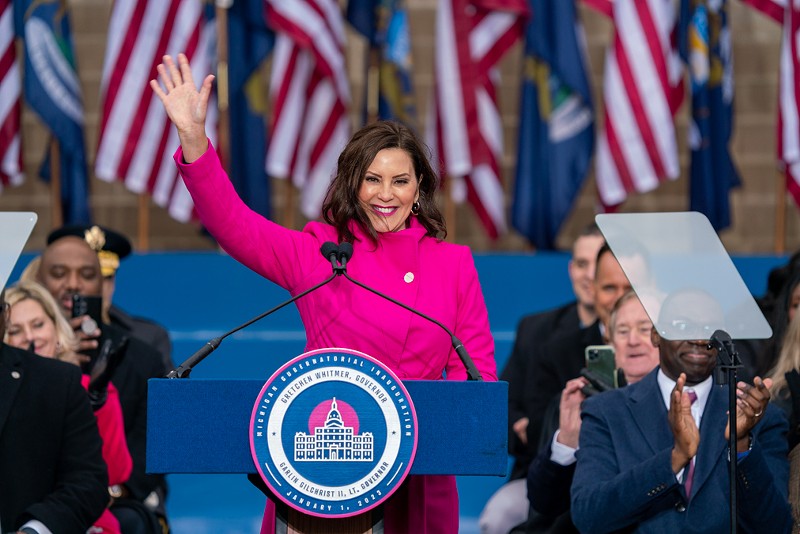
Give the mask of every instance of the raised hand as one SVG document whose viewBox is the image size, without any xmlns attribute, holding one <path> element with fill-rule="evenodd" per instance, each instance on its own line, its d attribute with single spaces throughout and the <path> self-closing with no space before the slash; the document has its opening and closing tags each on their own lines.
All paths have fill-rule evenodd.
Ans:
<svg viewBox="0 0 800 534">
<path fill-rule="evenodd" d="M 763 380 L 759 377 L 755 377 L 753 386 L 741 381 L 737 383 L 736 421 L 737 441 L 737 452 L 743 452 L 749 449 L 749 434 L 752 429 L 762 418 L 770 399 L 769 389 L 772 384 L 772 380 L 768 378 Z M 729 425 L 726 425 L 725 438 L 729 439 Z"/>
<path fill-rule="evenodd" d="M 190 66 L 187 57 L 181 53 L 178 57 L 178 65 L 176 66 L 171 56 L 164 56 L 163 63 L 156 66 L 163 89 L 157 80 L 150 80 L 151 88 L 161 101 L 167 114 L 177 130 L 183 150 L 183 156 L 185 161 L 190 163 L 200 157 L 208 147 L 208 141 L 205 131 L 205 122 L 212 83 L 214 75 L 207 75 L 203 81 L 199 92 L 194 83 Z"/>
<path fill-rule="evenodd" d="M 686 375 L 681 373 L 671 394 L 668 419 L 674 438 L 674 444 L 672 452 L 672 469 L 676 474 L 687 465 L 692 458 L 696 455 L 700 441 L 699 430 L 691 413 L 691 401 L 688 394 L 683 391 L 686 380 Z"/>
</svg>

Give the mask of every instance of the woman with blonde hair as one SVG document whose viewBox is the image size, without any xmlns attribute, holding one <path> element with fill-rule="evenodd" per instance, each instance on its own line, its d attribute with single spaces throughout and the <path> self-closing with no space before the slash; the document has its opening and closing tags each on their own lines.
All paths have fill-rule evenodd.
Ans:
<svg viewBox="0 0 800 534">
<path fill-rule="evenodd" d="M 776 362 L 768 377 L 774 381 L 770 389 L 771 401 L 783 409 L 790 423 L 788 433 L 790 470 L 789 491 L 789 499 L 794 520 L 793 533 L 800 534 L 800 447 L 797 446 L 800 441 L 800 314 L 794 314 L 785 330 Z"/>
<path fill-rule="evenodd" d="M 79 366 L 85 357 L 76 353 L 78 341 L 67 320 L 61 315 L 57 303 L 45 288 L 33 281 L 22 281 L 6 289 L 6 301 L 9 307 L 5 343 L 18 348 L 27 349 L 40 356 L 67 361 Z M 127 481 L 132 469 L 132 461 L 125 437 L 122 411 L 117 390 L 110 382 L 101 403 L 94 403 L 96 421 L 103 444 L 102 455 L 107 467 L 110 486 L 122 484 Z M 120 534 L 119 522 L 107 508 L 91 529 L 92 533 Z M 90 388 L 90 375 L 83 374 L 82 381 L 84 388 Z"/>
<path fill-rule="evenodd" d="M 29 350 L 39 355 L 66 361 L 79 365 L 84 356 L 77 354 L 78 340 L 68 322 L 61 313 L 56 302 L 45 288 L 33 281 L 21 281 L 7 290 L 6 301 L 10 308 L 17 311 L 17 318 L 39 318 L 24 323 L 20 321 L 9 322 L 4 341 L 10 345 Z"/>
</svg>

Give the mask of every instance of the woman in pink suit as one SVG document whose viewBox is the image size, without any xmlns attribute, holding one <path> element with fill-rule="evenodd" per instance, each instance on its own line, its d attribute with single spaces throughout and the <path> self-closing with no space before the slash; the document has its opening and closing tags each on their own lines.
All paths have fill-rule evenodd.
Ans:
<svg viewBox="0 0 800 534">
<path fill-rule="evenodd" d="M 161 85 L 155 79 L 150 83 L 177 129 L 181 145 L 174 157 L 204 225 L 232 257 L 295 295 L 331 276 L 331 263 L 319 253 L 322 243 L 348 241 L 355 251 L 347 265 L 350 276 L 444 323 L 464 344 L 485 380 L 496 380 L 494 349 L 487 312 L 470 249 L 444 242 L 445 224 L 434 197 L 439 184 L 422 144 L 408 128 L 395 122 L 378 122 L 356 132 L 341 154 L 321 210 L 325 222 L 311 222 L 301 231 L 288 230 L 251 211 L 236 194 L 206 136 L 204 123 L 213 76 L 207 76 L 198 92 L 185 56 L 180 54 L 177 67 L 168 55 L 158 69 Z M 330 283 L 296 302 L 306 330 L 308 350 L 329 347 L 345 347 L 359 350 L 384 362 L 402 379 L 463 380 L 467 375 L 448 335 L 437 326 L 357 286 L 340 276 Z M 384 505 L 385 532 L 452 533 L 458 532 L 458 502 L 454 476 L 411 476 Z M 273 524 L 274 508 L 268 503 L 264 525 Z"/>
<path fill-rule="evenodd" d="M 79 365 L 81 356 L 75 352 L 78 342 L 70 325 L 61 314 L 55 301 L 48 291 L 35 282 L 22 281 L 6 290 L 6 300 L 10 307 L 5 338 L 7 345 L 31 350 L 40 356 L 59 359 Z M 113 486 L 127 481 L 132 469 L 132 461 L 126 442 L 122 412 L 116 387 L 109 383 L 105 402 L 95 412 L 99 433 L 103 441 L 102 454 L 108 470 L 109 485 Z M 120 534 L 119 522 L 107 508 L 94 524 L 91 533 L 96 534 Z M 81 381 L 84 388 L 88 388 L 91 376 L 84 374 Z"/>
</svg>

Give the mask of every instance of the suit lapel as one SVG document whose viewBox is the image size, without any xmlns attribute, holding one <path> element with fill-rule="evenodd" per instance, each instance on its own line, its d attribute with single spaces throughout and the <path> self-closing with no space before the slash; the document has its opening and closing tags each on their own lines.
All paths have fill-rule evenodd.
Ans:
<svg viewBox="0 0 800 534">
<path fill-rule="evenodd" d="M 635 422 L 654 454 L 673 444 L 674 440 L 668 424 L 666 410 L 657 381 L 657 369 L 646 376 L 637 387 L 631 387 L 628 405 Z"/>
<path fill-rule="evenodd" d="M 724 432 L 727 422 L 727 389 L 714 383 L 704 410 L 700 428 L 700 445 L 696 459 L 692 493 L 696 494 L 702 487 L 704 483 L 709 477 L 718 461 L 720 456 L 727 452 L 727 443 L 724 437 Z"/>
<path fill-rule="evenodd" d="M 13 402 L 22 382 L 23 372 L 23 362 L 19 353 L 8 349 L 4 344 L 0 343 L 0 434 L 2 434 L 3 429 L 9 415 Z"/>
</svg>

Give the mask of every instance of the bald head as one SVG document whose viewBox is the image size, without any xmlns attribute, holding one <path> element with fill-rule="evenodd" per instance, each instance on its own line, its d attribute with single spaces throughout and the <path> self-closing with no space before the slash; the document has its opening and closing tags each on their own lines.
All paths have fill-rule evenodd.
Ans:
<svg viewBox="0 0 800 534">
<path fill-rule="evenodd" d="M 97 254 L 82 238 L 71 236 L 66 236 L 55 241 L 49 245 L 42 254 L 41 264 L 38 273 L 38 280 L 51 294 L 58 302 L 67 316 L 71 316 L 72 306 L 72 295 L 97 296 L 102 296 L 102 278 L 100 266 Z"/>
</svg>

